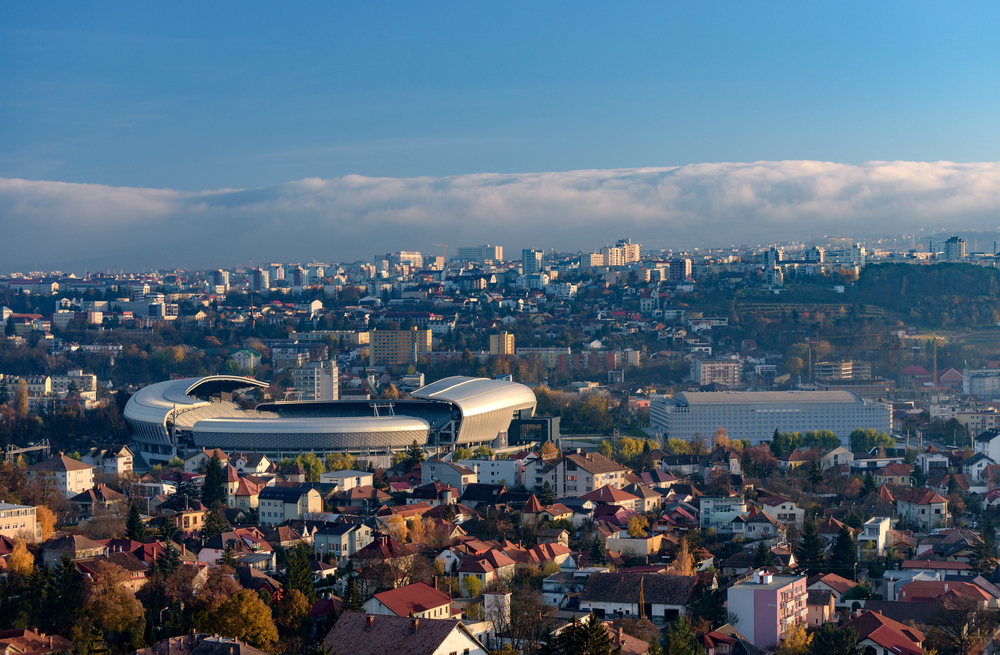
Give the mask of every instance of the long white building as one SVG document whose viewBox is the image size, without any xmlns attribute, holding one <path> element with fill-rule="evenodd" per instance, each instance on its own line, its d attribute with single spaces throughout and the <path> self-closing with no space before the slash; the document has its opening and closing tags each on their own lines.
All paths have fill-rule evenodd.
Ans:
<svg viewBox="0 0 1000 655">
<path fill-rule="evenodd" d="M 651 427 L 665 439 L 702 440 L 712 437 L 720 427 L 725 429 L 730 439 L 748 439 L 755 445 L 771 439 L 775 429 L 785 432 L 803 432 L 817 430 L 831 430 L 845 443 L 849 443 L 849 435 L 856 428 L 891 431 L 891 407 L 885 403 L 867 400 L 850 391 L 780 391 L 776 392 L 681 392 L 668 399 L 661 399 L 650 403 Z"/>
</svg>

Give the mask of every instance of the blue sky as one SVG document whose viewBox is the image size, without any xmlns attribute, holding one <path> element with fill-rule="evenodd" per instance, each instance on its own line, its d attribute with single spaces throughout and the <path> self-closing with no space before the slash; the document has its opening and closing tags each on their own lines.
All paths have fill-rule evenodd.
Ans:
<svg viewBox="0 0 1000 655">
<path fill-rule="evenodd" d="M 501 244 L 512 254 L 524 246 L 589 251 L 628 236 L 653 249 L 805 238 L 820 231 L 862 237 L 895 231 L 995 229 L 1000 213 L 1000 40 L 996 36 L 1000 7 L 997 3 L 856 2 L 733 2 L 584 3 L 156 3 L 4 2 L 0 17 L 0 272 L 38 267 L 217 266 L 219 261 L 306 260 L 351 261 L 398 249 L 438 251 L 432 244 Z"/>
<path fill-rule="evenodd" d="M 264 186 L 311 177 L 329 178 L 352 174 L 401 177 L 683 165 L 688 163 L 799 159 L 860 163 L 872 160 L 997 161 L 1000 43 L 996 36 L 998 4 L 894 2 L 824 3 L 799 2 L 593 3 L 60 3 L 8 2 L 0 16 L 0 177 L 192 190 Z"/>
</svg>

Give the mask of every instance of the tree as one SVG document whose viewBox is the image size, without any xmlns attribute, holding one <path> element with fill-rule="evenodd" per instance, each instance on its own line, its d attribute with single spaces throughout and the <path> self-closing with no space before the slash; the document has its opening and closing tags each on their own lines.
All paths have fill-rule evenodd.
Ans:
<svg viewBox="0 0 1000 655">
<path fill-rule="evenodd" d="M 275 608 L 274 612 L 276 621 L 279 626 L 288 630 L 294 630 L 298 629 L 309 614 L 311 606 L 310 600 L 297 589 L 290 589 L 284 595 Z"/>
<path fill-rule="evenodd" d="M 978 601 L 966 598 L 947 600 L 938 615 L 935 627 L 932 632 L 933 636 L 948 646 L 950 650 L 960 655 L 969 655 L 977 651 L 988 638 L 997 624 L 996 612 L 982 607 Z"/>
<path fill-rule="evenodd" d="M 218 502 L 205 515 L 204 522 L 200 533 L 202 544 L 228 530 L 229 526 L 224 517 L 222 503 Z"/>
<path fill-rule="evenodd" d="M 814 486 L 822 484 L 823 480 L 823 474 L 818 462 L 814 460 L 811 465 L 809 475 L 809 480 Z"/>
<path fill-rule="evenodd" d="M 55 528 L 56 520 L 55 514 L 45 505 L 39 505 L 36 509 L 36 522 L 41 526 L 41 537 L 43 542 L 51 538 Z"/>
<path fill-rule="evenodd" d="M 915 488 L 923 488 L 926 484 L 926 476 L 922 468 L 918 464 L 914 469 L 912 477 L 912 483 Z"/>
<path fill-rule="evenodd" d="M 14 546 L 10 555 L 7 560 L 7 568 L 10 575 L 23 580 L 27 578 L 34 570 L 34 558 L 27 548 L 26 539 L 19 537 L 15 539 Z"/>
<path fill-rule="evenodd" d="M 483 582 L 477 577 L 473 575 L 469 575 L 462 579 L 462 586 L 470 598 L 478 598 L 482 592 L 483 586 Z"/>
<path fill-rule="evenodd" d="M 822 572 L 825 567 L 825 544 L 823 540 L 818 534 L 815 520 L 811 517 L 806 519 L 799 541 L 795 546 L 796 571 L 809 577 Z"/>
<path fill-rule="evenodd" d="M 605 543 L 595 534 L 590 550 L 589 564 L 595 564 L 602 565 L 607 563 L 607 551 Z"/>
<path fill-rule="evenodd" d="M 572 652 L 576 655 L 611 655 L 613 644 L 611 636 L 601 620 L 592 612 L 578 629 L 574 639 L 576 648 Z"/>
<path fill-rule="evenodd" d="M 866 495 L 874 492 L 878 490 L 878 484 L 872 473 L 869 472 L 865 474 L 862 484 L 861 494 Z"/>
<path fill-rule="evenodd" d="M 545 458 L 552 457 L 558 455 L 560 451 L 554 442 L 550 441 L 545 441 L 540 448 L 540 452 L 543 459 Z"/>
<path fill-rule="evenodd" d="M 705 651 L 697 640 L 691 625 L 686 618 L 682 617 L 668 627 L 664 636 L 662 652 L 666 655 L 705 655 Z"/>
<path fill-rule="evenodd" d="M 208 462 L 201 494 L 201 498 L 204 505 L 211 508 L 217 503 L 225 503 L 227 499 L 226 494 L 226 484 L 225 471 L 223 467 L 217 451 L 214 451 L 212 457 Z"/>
<path fill-rule="evenodd" d="M 648 520 L 645 516 L 639 515 L 634 515 L 629 517 L 627 525 L 627 532 L 629 536 L 634 538 L 639 537 L 645 537 L 649 525 Z"/>
<path fill-rule="evenodd" d="M 137 504 L 131 502 L 126 522 L 126 537 L 131 540 L 140 541 L 144 540 L 146 533 L 145 525 L 143 521 Z"/>
<path fill-rule="evenodd" d="M 407 449 L 405 463 L 405 470 L 408 472 L 425 460 L 425 454 L 423 449 L 415 439 Z"/>
<path fill-rule="evenodd" d="M 610 458 L 613 456 L 614 452 L 613 448 L 609 440 L 602 440 L 599 444 L 598 448 L 598 452 L 605 457 Z"/>
<path fill-rule="evenodd" d="M 556 501 L 556 494 L 551 484 L 546 480 L 543 485 L 543 487 L 538 501 L 544 506 L 548 506 L 554 504 Z"/>
<path fill-rule="evenodd" d="M 168 575 L 177 570 L 181 565 L 181 560 L 180 555 L 172 543 L 168 541 L 162 553 L 157 557 L 156 562 L 159 569 Z"/>
<path fill-rule="evenodd" d="M 304 544 L 300 544 L 289 550 L 286 557 L 287 563 L 286 588 L 290 590 L 297 590 L 311 603 L 315 602 L 316 598 L 311 567 L 309 562 L 308 549 Z"/>
<path fill-rule="evenodd" d="M 857 543 L 851 530 L 848 526 L 844 525 L 841 529 L 833 544 L 831 560 L 833 572 L 845 578 L 852 580 L 856 579 L 856 569 L 858 561 L 858 552 Z"/>
<path fill-rule="evenodd" d="M 973 548 L 972 554 L 969 560 L 970 567 L 980 575 L 988 577 L 996 567 L 997 561 L 993 554 L 992 543 L 986 540 L 984 535 L 984 540 L 976 543 Z M 982 534 L 987 535 L 990 534 L 984 529 Z"/>
<path fill-rule="evenodd" d="M 690 551 L 688 544 L 688 540 L 686 536 L 681 538 L 674 561 L 675 568 L 684 576 L 689 576 L 694 575 L 694 558 Z"/>
<path fill-rule="evenodd" d="M 783 638 L 775 651 L 776 655 L 809 655 L 810 651 L 810 645 L 813 638 L 811 634 L 807 633 L 804 625 L 790 625 L 784 632 Z"/>
<path fill-rule="evenodd" d="M 134 621 L 144 621 L 143 607 L 126 583 L 130 580 L 129 574 L 121 567 L 109 562 L 99 562 L 96 567 L 95 576 L 86 584 L 86 613 L 91 619 L 106 635 L 125 632 Z"/>
<path fill-rule="evenodd" d="M 857 640 L 857 632 L 852 628 L 838 628 L 832 623 L 825 623 L 818 631 L 814 632 L 810 648 L 811 655 L 858 655 L 861 651 L 855 647 Z"/>
<path fill-rule="evenodd" d="M 355 576 L 350 576 L 346 588 L 343 608 L 345 612 L 357 612 L 359 613 L 364 611 L 363 600 Z"/>
<path fill-rule="evenodd" d="M 229 597 L 214 611 L 206 617 L 209 630 L 225 637 L 238 638 L 255 647 L 264 650 L 269 650 L 278 639 L 277 630 L 273 620 L 271 611 L 264 603 L 257 594 L 250 590 L 242 589 L 235 594 Z"/>
<path fill-rule="evenodd" d="M 755 549 L 754 566 L 756 568 L 769 567 L 773 565 L 773 556 L 770 547 L 766 541 L 761 541 Z"/>
<path fill-rule="evenodd" d="M 227 543 L 223 553 L 223 565 L 235 569 L 238 565 L 238 561 L 235 556 L 235 552 L 231 543 Z"/>
<path fill-rule="evenodd" d="M 386 531 L 390 537 L 392 539 L 400 543 L 404 543 L 408 534 L 408 530 L 404 519 L 398 515 L 393 515 L 386 523 Z"/>
<path fill-rule="evenodd" d="M 8 389 L 6 384 L 0 384 L 0 407 L 5 406 L 10 401 L 10 397 Z"/>
</svg>

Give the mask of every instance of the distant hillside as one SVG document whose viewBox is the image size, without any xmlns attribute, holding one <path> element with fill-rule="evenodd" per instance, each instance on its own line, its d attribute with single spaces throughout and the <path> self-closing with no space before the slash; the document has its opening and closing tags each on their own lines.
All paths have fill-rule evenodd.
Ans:
<svg viewBox="0 0 1000 655">
<path fill-rule="evenodd" d="M 887 310 L 899 314 L 903 319 L 916 324 L 954 328 L 996 325 L 1000 318 L 1000 270 L 967 264 L 941 264 L 926 266 L 903 264 L 868 265 L 862 272 L 855 288 L 860 302 L 881 306 Z"/>
</svg>

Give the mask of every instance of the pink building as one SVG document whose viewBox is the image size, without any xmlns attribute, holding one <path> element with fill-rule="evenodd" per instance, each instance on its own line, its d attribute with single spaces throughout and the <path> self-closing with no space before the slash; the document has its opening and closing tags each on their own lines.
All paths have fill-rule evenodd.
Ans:
<svg viewBox="0 0 1000 655">
<path fill-rule="evenodd" d="M 751 577 L 731 587 L 728 591 L 728 610 L 738 617 L 741 631 L 757 648 L 773 650 L 782 637 L 783 633 L 793 626 L 806 623 L 808 610 L 807 605 L 808 593 L 806 589 L 807 578 L 803 576 L 775 576 L 759 571 L 754 571 Z"/>
</svg>

